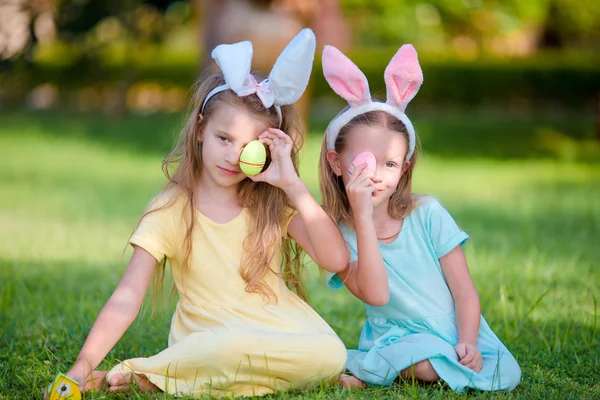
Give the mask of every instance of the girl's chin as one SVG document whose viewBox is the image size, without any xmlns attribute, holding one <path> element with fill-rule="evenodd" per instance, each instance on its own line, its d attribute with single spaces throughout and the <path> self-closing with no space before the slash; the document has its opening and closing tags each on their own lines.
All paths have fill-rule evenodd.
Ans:
<svg viewBox="0 0 600 400">
<path fill-rule="evenodd" d="M 389 202 L 389 197 L 383 197 L 373 196 L 372 199 L 373 205 L 375 209 L 377 209 L 381 207 L 386 207 L 386 209 Z"/>
</svg>

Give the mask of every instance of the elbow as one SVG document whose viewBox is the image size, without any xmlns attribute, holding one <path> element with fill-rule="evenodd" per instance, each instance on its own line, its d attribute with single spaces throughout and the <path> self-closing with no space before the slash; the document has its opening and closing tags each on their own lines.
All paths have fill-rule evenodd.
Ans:
<svg viewBox="0 0 600 400">
<path fill-rule="evenodd" d="M 140 312 L 143 301 L 144 292 L 135 293 L 127 288 L 118 288 L 109 299 L 106 304 L 103 310 L 106 309 L 109 314 L 117 314 L 125 321 L 130 323 L 133 322 Z"/>
<path fill-rule="evenodd" d="M 141 303 L 134 302 L 112 301 L 112 299 L 107 302 L 107 303 L 102 311 L 104 312 L 106 309 L 106 312 L 112 315 L 118 315 L 121 319 L 130 323 L 133 322 L 138 315 L 141 309 Z"/>
<path fill-rule="evenodd" d="M 347 268 L 350 261 L 349 254 L 346 252 L 341 252 L 331 256 L 328 263 L 320 265 L 321 267 L 329 272 L 336 273 L 342 272 Z"/>
<path fill-rule="evenodd" d="M 364 299 L 365 302 L 371 306 L 380 307 L 387 305 L 390 299 L 389 289 L 387 287 L 386 290 L 383 290 L 378 293 L 375 293 L 370 296 L 369 297 Z"/>
<path fill-rule="evenodd" d="M 349 258 L 350 257 L 346 254 L 337 258 L 336 262 L 332 264 L 332 267 L 333 271 L 331 272 L 336 272 L 336 273 L 344 271 L 348 266 L 349 262 L 350 262 Z"/>
</svg>

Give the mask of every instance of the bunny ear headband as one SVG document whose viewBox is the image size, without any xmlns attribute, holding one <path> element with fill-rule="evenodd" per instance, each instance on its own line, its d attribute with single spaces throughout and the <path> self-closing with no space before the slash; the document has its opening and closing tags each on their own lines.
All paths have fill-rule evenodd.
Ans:
<svg viewBox="0 0 600 400">
<path fill-rule="evenodd" d="M 281 125 L 281 111 L 280 106 L 292 104 L 298 100 L 305 90 L 309 80 L 313 62 L 316 44 L 315 36 L 312 30 L 306 28 L 299 32 L 297 36 L 287 45 L 276 61 L 267 79 L 259 83 L 250 73 L 253 51 L 252 42 L 244 41 L 229 45 L 225 44 L 217 46 L 210 54 L 222 71 L 226 83 L 215 88 L 206 96 L 201 109 L 202 114 L 209 99 L 216 94 L 229 89 L 234 91 L 239 97 L 256 94 L 267 109 L 275 105 Z"/>
<path fill-rule="evenodd" d="M 387 99 L 385 103 L 372 101 L 366 77 L 354 63 L 336 48 L 331 46 L 325 46 L 322 58 L 323 72 L 328 83 L 337 94 L 347 101 L 350 107 L 332 120 L 326 131 L 326 144 L 328 150 L 333 150 L 339 131 L 355 117 L 370 111 L 383 111 L 399 119 L 406 126 L 409 137 L 409 144 L 406 159 L 410 160 L 415 148 L 415 133 L 413 125 L 404 112 L 409 102 L 414 98 L 423 82 L 423 76 L 421 68 L 418 62 L 417 52 L 412 45 L 403 45 L 393 57 L 385 70 L 384 76 L 387 92 Z"/>
</svg>

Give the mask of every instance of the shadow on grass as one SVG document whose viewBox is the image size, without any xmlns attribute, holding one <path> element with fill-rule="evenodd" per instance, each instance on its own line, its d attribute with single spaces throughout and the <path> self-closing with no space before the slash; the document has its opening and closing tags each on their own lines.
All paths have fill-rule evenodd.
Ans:
<svg viewBox="0 0 600 400">
<path fill-rule="evenodd" d="M 31 132 L 35 135 L 40 135 L 58 138 L 79 139 L 87 141 L 94 145 L 103 147 L 136 152 L 155 154 L 166 156 L 170 150 L 183 124 L 183 114 L 156 114 L 145 116 L 130 114 L 120 117 L 113 117 L 97 113 L 72 113 L 64 111 L 56 112 L 23 112 L 0 116 L 3 120 L 3 126 L 0 130 L 19 134 Z"/>
<path fill-rule="evenodd" d="M 489 207 L 472 205 L 468 203 L 450 208 L 451 213 L 455 219 L 472 237 L 472 241 L 485 248 L 493 249 L 502 246 L 506 249 L 519 254 L 528 254 L 533 250 L 547 254 L 550 260 L 557 258 L 570 261 L 587 261 L 591 267 L 591 261 L 600 258 L 600 249 L 592 244 L 600 234 L 600 176 L 584 182 L 568 182 L 536 183 L 518 191 L 516 201 L 527 207 L 517 214 L 497 209 L 491 213 Z M 581 271 L 580 277 L 585 278 L 594 272 L 590 270 Z"/>
</svg>

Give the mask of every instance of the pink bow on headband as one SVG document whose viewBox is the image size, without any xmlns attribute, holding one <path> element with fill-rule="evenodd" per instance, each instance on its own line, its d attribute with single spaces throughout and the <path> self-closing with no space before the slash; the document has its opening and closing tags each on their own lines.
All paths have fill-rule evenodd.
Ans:
<svg viewBox="0 0 600 400">
<path fill-rule="evenodd" d="M 257 97 L 258 96 L 265 108 L 269 108 L 273 105 L 274 101 L 274 95 L 269 87 L 269 78 L 265 79 L 259 83 L 258 83 L 253 75 L 249 74 L 246 82 L 244 86 L 237 91 L 238 95 L 245 96 L 256 93 Z"/>
</svg>

